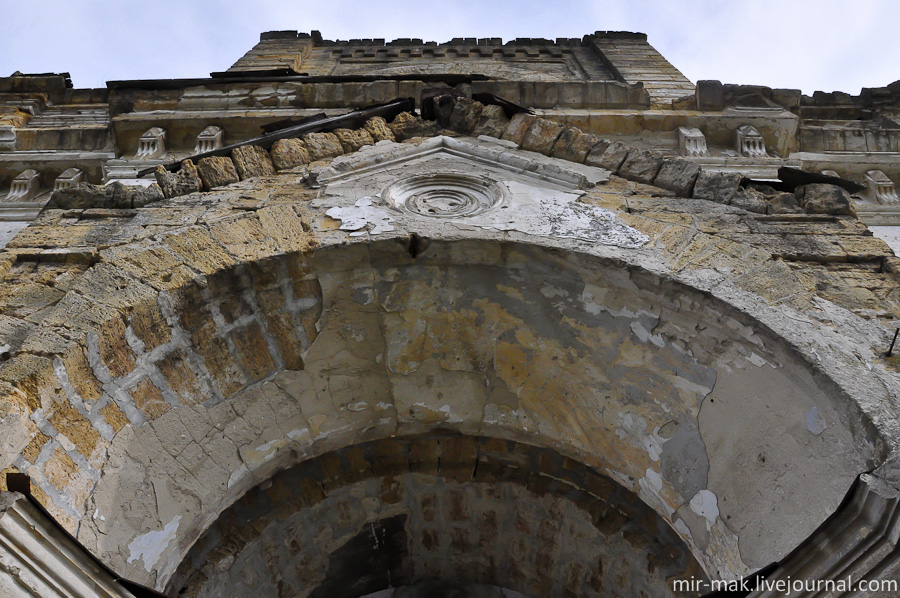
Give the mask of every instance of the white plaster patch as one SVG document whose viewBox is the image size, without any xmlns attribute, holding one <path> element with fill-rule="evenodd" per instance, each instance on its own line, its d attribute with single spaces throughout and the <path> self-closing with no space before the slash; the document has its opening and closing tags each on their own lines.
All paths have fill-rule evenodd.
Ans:
<svg viewBox="0 0 900 598">
<path fill-rule="evenodd" d="M 616 434 L 620 439 L 627 440 L 633 445 L 640 447 L 647 452 L 650 458 L 654 461 L 659 462 L 662 451 L 662 444 L 664 441 L 654 433 L 646 434 L 647 425 L 647 421 L 640 416 L 629 413 L 620 413 L 617 414 L 618 424 L 616 430 Z"/>
<path fill-rule="evenodd" d="M 366 234 L 377 234 L 396 230 L 391 224 L 395 221 L 385 209 L 374 205 L 372 197 L 362 197 L 356 201 L 354 207 L 333 207 L 326 211 L 326 215 L 342 222 L 340 230 L 352 231 L 349 236 L 360 236 Z"/>
<path fill-rule="evenodd" d="M 649 237 L 618 220 L 612 211 L 578 202 L 581 193 L 571 193 L 537 187 L 510 180 L 500 182 L 509 190 L 508 201 L 500 208 L 496 208 L 465 220 L 470 225 L 504 231 L 517 231 L 542 237 L 579 239 L 596 243 L 627 248 L 640 248 L 649 241 Z"/>
<path fill-rule="evenodd" d="M 707 489 L 704 489 L 697 492 L 690 502 L 690 507 L 693 512 L 699 516 L 703 517 L 707 522 L 707 529 L 709 531 L 718 518 L 719 512 L 717 505 L 717 498 L 715 494 Z"/>
<path fill-rule="evenodd" d="M 581 297 L 586 312 L 591 315 L 598 315 L 607 309 L 603 301 L 608 289 L 602 288 L 592 284 L 588 283 L 584 286 Z"/>
<path fill-rule="evenodd" d="M 347 405 L 347 409 L 352 412 L 360 412 L 364 411 L 368 408 L 368 404 L 364 401 L 359 402 L 350 404 Z"/>
<path fill-rule="evenodd" d="M 130 553 L 128 560 L 129 564 L 141 559 L 146 571 L 150 572 L 158 562 L 171 541 L 175 539 L 181 516 L 175 516 L 161 531 L 151 531 L 136 537 L 128 546 Z"/>
<path fill-rule="evenodd" d="M 827 424 L 823 417 L 819 414 L 817 406 L 813 406 L 806 414 L 806 421 L 808 430 L 813 434 L 818 436 L 820 434 L 827 428 Z"/>
<path fill-rule="evenodd" d="M 763 365 L 767 365 L 774 368 L 774 366 L 762 357 L 757 354 L 754 351 L 747 359 L 749 362 L 758 367 L 762 367 Z"/>
</svg>

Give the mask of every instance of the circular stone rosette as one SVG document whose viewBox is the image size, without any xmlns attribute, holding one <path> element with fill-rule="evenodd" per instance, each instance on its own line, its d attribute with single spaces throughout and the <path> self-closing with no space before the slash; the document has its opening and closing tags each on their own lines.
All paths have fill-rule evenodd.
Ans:
<svg viewBox="0 0 900 598">
<path fill-rule="evenodd" d="M 423 216 L 439 218 L 468 217 L 482 213 L 499 205 L 504 199 L 503 189 L 495 182 L 490 179 L 459 173 L 413 175 L 389 186 L 382 194 L 384 201 L 391 207 Z"/>
</svg>

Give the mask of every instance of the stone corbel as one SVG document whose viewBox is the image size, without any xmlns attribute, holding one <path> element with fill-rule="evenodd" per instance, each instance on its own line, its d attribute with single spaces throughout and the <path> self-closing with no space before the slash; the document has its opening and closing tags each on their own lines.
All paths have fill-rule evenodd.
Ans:
<svg viewBox="0 0 900 598">
<path fill-rule="evenodd" d="M 74 167 L 66 170 L 57 177 L 54 183 L 54 190 L 64 189 L 73 186 L 74 184 L 84 182 L 84 174 L 82 170 Z"/>
<path fill-rule="evenodd" d="M 683 156 L 694 157 L 701 157 L 708 156 L 708 151 L 705 136 L 698 128 L 680 127 L 677 129 L 679 154 Z"/>
<path fill-rule="evenodd" d="M 864 181 L 868 188 L 868 192 L 870 199 L 879 204 L 897 204 L 900 200 L 897 194 L 894 182 L 881 170 L 871 170 L 866 173 Z"/>
<path fill-rule="evenodd" d="M 198 136 L 194 151 L 195 154 L 204 153 L 218 149 L 223 146 L 223 129 L 214 125 L 210 125 L 203 130 Z"/>
<path fill-rule="evenodd" d="M 16 147 L 16 127 L 12 125 L 0 125 L 0 151 L 14 151 Z"/>
<path fill-rule="evenodd" d="M 755 128 L 749 125 L 745 125 L 737 129 L 736 136 L 736 149 L 739 154 L 746 157 L 757 158 L 765 158 L 767 155 L 764 138 Z"/>
<path fill-rule="evenodd" d="M 10 190 L 5 201 L 29 201 L 37 195 L 40 186 L 39 181 L 39 174 L 34 169 L 28 169 L 19 174 L 13 179 Z"/>
<path fill-rule="evenodd" d="M 138 148 L 135 159 L 157 159 L 163 157 L 166 152 L 166 131 L 159 127 L 154 127 L 147 130 L 141 137 L 139 141 Z"/>
</svg>

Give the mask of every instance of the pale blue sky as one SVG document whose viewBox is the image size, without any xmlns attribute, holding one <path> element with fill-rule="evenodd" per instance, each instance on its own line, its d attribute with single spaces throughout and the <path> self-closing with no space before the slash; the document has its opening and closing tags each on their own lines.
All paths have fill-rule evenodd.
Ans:
<svg viewBox="0 0 900 598">
<path fill-rule="evenodd" d="M 260 32 L 273 29 L 320 30 L 327 39 L 417 37 L 440 42 L 455 37 L 579 37 L 596 30 L 626 30 L 647 32 L 650 42 L 692 80 L 717 78 L 725 82 L 799 88 L 808 94 L 815 90 L 859 92 L 860 88 L 883 86 L 900 78 L 900 3 L 895 0 L 761 0 L 738 2 L 725 0 L 667 1 L 510 1 L 470 0 L 313 2 L 268 1 L 260 2 L 199 2 L 159 0 L 154 2 L 49 0 L 34 2 L 0 0 L 4 23 L 0 41 L 0 77 L 18 70 L 25 72 L 71 72 L 75 87 L 96 87 L 117 79 L 201 77 L 225 69 L 257 42 Z"/>
</svg>

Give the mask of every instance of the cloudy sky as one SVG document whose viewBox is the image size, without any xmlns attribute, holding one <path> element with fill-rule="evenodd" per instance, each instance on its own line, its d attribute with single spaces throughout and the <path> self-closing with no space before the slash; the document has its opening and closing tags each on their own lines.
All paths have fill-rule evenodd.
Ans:
<svg viewBox="0 0 900 598">
<path fill-rule="evenodd" d="M 158 0 L 153 2 L 52 0 L 31 2 L 0 0 L 4 23 L 0 41 L 0 77 L 15 72 L 70 72 L 76 87 L 98 87 L 117 79 L 204 77 L 210 72 L 224 70 L 257 42 L 261 31 L 284 29 L 306 31 L 318 28 L 326 39 L 418 37 L 439 42 L 455 37 L 579 37 L 596 30 L 625 30 L 646 32 L 652 44 L 693 81 L 703 79 L 801 89 L 805 92 L 843 90 L 857 95 L 861 87 L 879 87 L 900 79 L 900 0 L 594 0 L 589 2 L 570 0 L 508 0 L 326 1 L 201 2 Z"/>
</svg>

